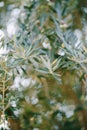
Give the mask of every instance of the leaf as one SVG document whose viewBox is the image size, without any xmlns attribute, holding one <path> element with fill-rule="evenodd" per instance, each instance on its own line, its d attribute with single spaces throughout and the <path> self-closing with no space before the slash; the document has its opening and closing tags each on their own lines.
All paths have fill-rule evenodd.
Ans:
<svg viewBox="0 0 87 130">
<path fill-rule="evenodd" d="M 49 71 L 46 69 L 38 68 L 40 69 L 34 69 L 37 71 L 43 74 L 49 74 Z"/>
<path fill-rule="evenodd" d="M 33 47 L 32 43 L 29 47 L 29 49 L 27 45 L 25 52 L 25 56 L 29 56 L 32 51 Z"/>
<path fill-rule="evenodd" d="M 10 56 L 7 62 L 7 67 L 13 68 L 14 67 L 18 67 L 16 66 L 22 65 L 25 60 L 22 58 L 15 59 L 11 57 L 10 59 Z"/>
<path fill-rule="evenodd" d="M 62 75 L 54 73 L 52 75 L 54 78 L 55 79 L 59 82 L 57 83 L 61 83 L 61 80 L 60 76 Z"/>
<path fill-rule="evenodd" d="M 83 44 L 83 49 L 87 54 L 87 49 Z"/>
<path fill-rule="evenodd" d="M 46 68 L 48 68 L 48 64 L 46 59 L 42 56 L 40 56 L 42 62 Z"/>
<path fill-rule="evenodd" d="M 28 56 L 35 57 L 38 55 L 39 55 L 40 51 L 40 47 L 37 47 L 33 44 L 31 44 L 28 49 L 28 46 L 25 51 L 25 57 L 30 57 Z"/>
<path fill-rule="evenodd" d="M 57 59 L 53 62 L 52 66 L 53 64 L 52 70 L 54 71 L 60 67 L 61 63 L 60 64 L 61 59 Z M 55 63 L 54 64 L 54 62 L 55 62 Z"/>
<path fill-rule="evenodd" d="M 26 74 L 27 74 L 26 70 L 22 67 L 21 68 L 25 75 Z"/>
</svg>

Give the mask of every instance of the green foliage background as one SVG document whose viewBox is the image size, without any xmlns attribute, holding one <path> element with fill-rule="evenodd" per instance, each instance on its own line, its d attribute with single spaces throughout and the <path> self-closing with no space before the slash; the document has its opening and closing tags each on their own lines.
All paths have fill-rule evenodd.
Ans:
<svg viewBox="0 0 87 130">
<path fill-rule="evenodd" d="M 17 0 L 13 1 L 9 0 L 4 2 L 4 7 L 0 7 L 0 28 L 4 31 L 5 35 L 1 40 L 2 44 L 1 47 L 5 48 L 9 51 L 4 54 L 0 54 L 0 110 L 1 108 L 0 114 L 5 115 L 5 119 L 10 123 L 9 128 L 12 130 L 67 130 L 87 130 L 87 57 L 87 34 L 84 29 L 87 25 L 87 1 L 85 0 L 83 2 L 80 0 L 43 0 L 20 0 L 22 1 Z M 13 14 L 13 21 L 16 20 L 17 29 L 15 34 L 13 34 L 10 36 L 8 35 L 8 31 L 6 30 L 9 20 L 12 16 L 12 11 L 15 9 L 19 9 L 19 15 L 15 18 Z M 78 39 L 74 33 L 77 28 L 81 32 L 82 36 L 79 43 L 77 44 Z"/>
</svg>

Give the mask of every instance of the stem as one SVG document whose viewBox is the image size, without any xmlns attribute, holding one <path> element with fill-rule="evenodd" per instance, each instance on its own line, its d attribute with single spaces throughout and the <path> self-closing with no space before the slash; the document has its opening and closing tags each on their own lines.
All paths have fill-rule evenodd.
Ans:
<svg viewBox="0 0 87 130">
<path fill-rule="evenodd" d="M 2 96 L 2 100 L 3 108 L 2 113 L 3 117 L 4 129 L 5 130 L 5 116 L 4 118 L 5 114 L 5 82 L 3 80 L 3 89 L 2 94 L 3 92 Z"/>
<path fill-rule="evenodd" d="M 3 104 L 2 109 L 3 107 L 2 114 L 2 118 L 4 126 L 3 130 L 5 130 L 5 84 L 6 72 L 5 73 L 4 78 L 2 82 L 3 84 L 2 88 L 3 86 L 2 91 L 2 106 Z"/>
<path fill-rule="evenodd" d="M 5 103 L 4 99 L 5 95 L 5 90 L 4 81 L 3 84 L 3 97 L 2 101 L 3 105 L 3 110 L 2 114 L 4 115 L 4 103 Z"/>
</svg>

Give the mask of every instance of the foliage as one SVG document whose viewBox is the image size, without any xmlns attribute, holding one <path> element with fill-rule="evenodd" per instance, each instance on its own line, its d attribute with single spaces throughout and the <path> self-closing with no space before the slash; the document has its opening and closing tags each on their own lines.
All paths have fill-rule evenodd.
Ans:
<svg viewBox="0 0 87 130">
<path fill-rule="evenodd" d="M 17 24 L 16 34 L 12 32 L 7 34 L 9 31 L 3 23 L 1 25 L 4 31 L 0 30 L 0 44 L 2 52 L 0 52 L 0 103 L 1 113 L 0 111 L 1 119 L 1 124 L 4 129 L 10 129 L 15 130 L 19 129 L 24 130 L 59 130 L 82 130 L 87 128 L 86 121 L 87 123 L 87 97 L 86 93 L 87 85 L 87 61 L 86 57 L 87 55 L 86 34 L 82 34 L 82 38 L 80 42 L 73 31 L 78 28 L 82 31 L 86 23 L 83 16 L 78 10 L 74 10 L 80 5 L 79 0 L 75 1 L 71 0 L 59 1 L 55 0 L 51 1 L 43 0 L 34 0 L 30 1 L 24 0 L 26 1 L 16 1 L 13 7 L 12 6 L 13 3 L 11 1 L 7 2 L 7 11 L 6 15 L 8 20 L 8 15 L 13 16 L 13 21 L 14 19 L 15 13 L 11 14 L 10 11 L 17 9 L 20 9 L 19 13 L 19 15 L 15 17 L 15 25 Z M 77 13 L 79 17 L 79 25 L 73 21 L 76 19 L 72 16 Z M 13 126 L 14 121 L 17 127 Z M 84 26 L 80 23 L 84 21 Z M 13 8 L 9 8 L 10 5 Z M 2 8 L 2 14 L 4 16 Z M 7 26 L 9 23 L 7 21 Z"/>
</svg>

